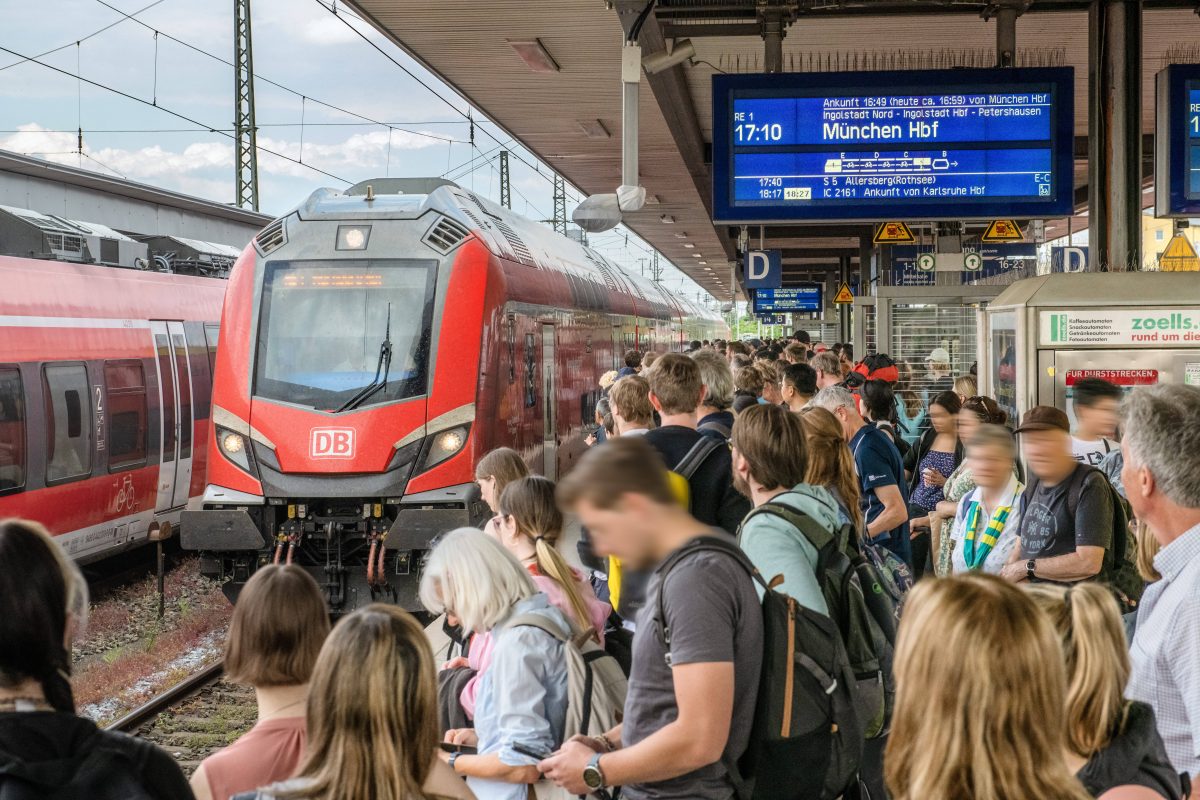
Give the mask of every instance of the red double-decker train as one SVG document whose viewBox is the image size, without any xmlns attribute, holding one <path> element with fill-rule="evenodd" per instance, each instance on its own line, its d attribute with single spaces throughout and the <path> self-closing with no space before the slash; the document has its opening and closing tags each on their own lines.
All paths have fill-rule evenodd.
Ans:
<svg viewBox="0 0 1200 800">
<path fill-rule="evenodd" d="M 0 257 L 0 472 L 0 517 L 23 517 L 44 523 L 76 561 L 91 562 L 147 541 L 152 531 L 176 524 L 184 507 L 198 507 L 204 484 L 211 376 L 226 281 L 53 261 Z"/>
<path fill-rule="evenodd" d="M 345 611 L 378 597 L 416 608 L 414 574 L 433 537 L 450 528 L 482 522 L 487 512 L 473 481 L 473 467 L 480 455 L 503 444 L 520 450 L 535 469 L 552 478 L 566 471 L 583 451 L 584 429 L 593 423 L 599 380 L 630 349 L 679 349 L 687 340 L 713 338 L 727 330 L 719 316 L 624 271 L 594 251 L 449 182 L 436 179 L 375 179 L 340 192 L 317 190 L 304 204 L 264 228 L 235 264 L 226 296 L 213 391 L 211 449 L 203 509 L 182 515 L 182 545 L 202 552 L 203 570 L 224 579 L 232 597 L 258 566 L 274 559 L 298 562 L 319 578 L 334 611 Z"/>
</svg>

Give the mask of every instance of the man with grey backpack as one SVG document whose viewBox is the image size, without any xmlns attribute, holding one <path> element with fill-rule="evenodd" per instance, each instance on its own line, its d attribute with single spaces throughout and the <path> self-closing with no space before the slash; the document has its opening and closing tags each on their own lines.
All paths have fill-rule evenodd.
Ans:
<svg viewBox="0 0 1200 800">
<path fill-rule="evenodd" d="M 881 580 L 858 546 L 856 531 L 841 523 L 837 503 L 826 489 L 802 483 L 807 470 L 807 444 L 800 418 L 781 408 L 761 405 L 744 411 L 734 424 L 731 440 L 734 484 L 755 506 L 739 527 L 738 544 L 772 587 L 805 607 L 826 615 L 836 622 L 854 678 L 853 703 L 863 734 L 860 772 L 871 797 L 883 797 L 881 753 L 890 721 L 893 693 L 891 667 L 894 642 L 894 609 L 880 588 Z"/>
</svg>

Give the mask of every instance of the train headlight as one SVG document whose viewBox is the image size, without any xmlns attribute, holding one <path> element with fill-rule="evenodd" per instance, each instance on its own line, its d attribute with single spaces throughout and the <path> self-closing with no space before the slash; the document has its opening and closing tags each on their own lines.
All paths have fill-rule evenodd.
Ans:
<svg viewBox="0 0 1200 800">
<path fill-rule="evenodd" d="M 246 438 L 241 434 L 218 425 L 215 429 L 216 436 L 220 451 L 231 462 L 247 473 L 253 474 Z"/>
<path fill-rule="evenodd" d="M 366 248 L 370 236 L 371 226 L 367 225 L 340 225 L 337 230 L 335 249 L 340 250 L 362 250 Z"/>
<path fill-rule="evenodd" d="M 469 426 L 463 425 L 440 432 L 431 436 L 427 453 L 423 466 L 426 470 L 448 459 L 462 450 L 466 443 L 469 431 Z"/>
</svg>

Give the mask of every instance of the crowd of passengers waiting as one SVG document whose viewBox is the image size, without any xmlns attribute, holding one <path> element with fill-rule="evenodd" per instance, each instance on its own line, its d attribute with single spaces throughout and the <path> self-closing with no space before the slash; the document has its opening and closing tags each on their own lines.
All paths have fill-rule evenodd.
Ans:
<svg viewBox="0 0 1200 800">
<path fill-rule="evenodd" d="M 318 583 L 299 566 L 265 565 L 244 586 L 224 645 L 227 675 L 256 689 L 259 722 L 238 741 L 206 759 L 188 780 L 165 751 L 77 717 L 70 682 L 72 642 L 87 628 L 88 592 L 78 569 L 41 526 L 17 519 L 0 524 L 0 798 L 414 800 L 418 798 L 817 798 L 924 800 L 1180 800 L 1200 768 L 1200 388 L 1172 384 L 1123 390 L 1095 379 L 1074 386 L 1073 420 L 1057 408 L 1035 407 L 1015 423 L 965 375 L 953 378 L 945 351 L 931 353 L 922 394 L 890 358 L 871 355 L 856 365 L 848 347 L 822 348 L 798 333 L 791 342 L 693 342 L 686 354 L 626 355 L 624 370 L 605 376 L 593 445 L 559 485 L 531 473 L 519 452 L 501 448 L 480 460 L 475 477 L 493 515 L 483 531 L 463 527 L 440 536 L 421 571 L 420 599 L 437 620 L 428 630 L 402 609 L 375 604 L 345 616 L 331 629 Z M 804 668 L 853 663 L 865 646 L 842 622 L 848 596 L 830 570 L 841 554 L 850 557 L 899 621 L 893 641 L 868 643 L 896 690 L 872 721 L 856 710 L 875 707 L 871 687 L 820 685 L 814 695 L 850 694 L 842 737 L 779 738 L 760 723 L 779 686 L 779 607 L 817 638 L 791 642 Z M 579 664 L 609 660 L 620 668 L 606 687 L 625 699 L 606 730 L 587 726 L 602 704 L 580 688 Z M 806 789 L 771 781 L 780 754 L 803 766 Z M 446 631 L 453 645 L 435 655 L 430 643 Z"/>
</svg>

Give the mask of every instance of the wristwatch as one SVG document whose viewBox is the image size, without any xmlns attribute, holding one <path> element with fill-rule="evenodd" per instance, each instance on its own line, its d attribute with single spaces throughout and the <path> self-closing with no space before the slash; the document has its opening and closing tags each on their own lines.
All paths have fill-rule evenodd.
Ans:
<svg viewBox="0 0 1200 800">
<path fill-rule="evenodd" d="M 455 767 L 455 763 L 458 757 L 462 755 L 462 751 L 456 751 L 451 753 L 447 762 L 452 771 L 456 772 Z"/>
<path fill-rule="evenodd" d="M 1026 577 L 1031 580 L 1035 578 L 1035 559 L 1028 559 L 1026 566 Z"/>
<path fill-rule="evenodd" d="M 603 754 L 597 753 L 592 756 L 583 772 L 583 778 L 584 782 L 589 789 L 595 791 L 605 788 L 606 784 L 605 778 L 600 766 L 600 760 Z"/>
</svg>

